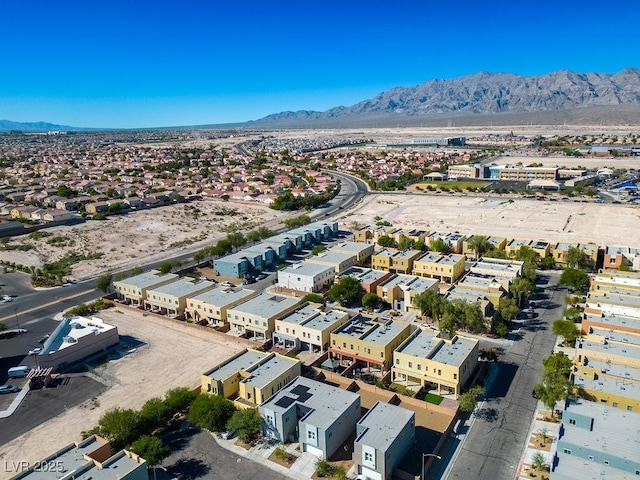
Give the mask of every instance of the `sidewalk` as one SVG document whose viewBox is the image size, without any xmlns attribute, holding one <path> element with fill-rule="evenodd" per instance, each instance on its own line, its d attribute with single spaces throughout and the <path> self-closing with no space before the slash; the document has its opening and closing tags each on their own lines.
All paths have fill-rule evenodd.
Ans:
<svg viewBox="0 0 640 480">
<path fill-rule="evenodd" d="M 292 443 L 288 445 L 284 445 L 277 443 L 258 442 L 248 450 L 242 447 L 235 445 L 237 438 L 225 440 L 212 433 L 211 434 L 218 445 L 240 456 L 261 464 L 279 473 L 287 476 L 295 480 L 308 480 L 314 473 L 316 469 L 315 464 L 318 459 L 318 457 L 306 452 L 297 451 L 298 443 Z M 290 453 L 298 457 L 289 469 L 268 459 L 278 446 L 282 446 Z"/>
<path fill-rule="evenodd" d="M 7 418 L 12 415 L 21 403 L 28 393 L 30 391 L 29 382 L 27 382 L 22 389 L 13 400 L 9 407 L 5 410 L 0 412 L 0 418 Z"/>
</svg>

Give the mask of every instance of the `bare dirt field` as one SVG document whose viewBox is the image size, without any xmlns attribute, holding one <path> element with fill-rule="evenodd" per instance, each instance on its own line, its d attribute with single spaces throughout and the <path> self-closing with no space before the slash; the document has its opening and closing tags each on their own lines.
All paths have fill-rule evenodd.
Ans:
<svg viewBox="0 0 640 480">
<path fill-rule="evenodd" d="M 94 370 L 99 380 L 110 386 L 95 402 L 86 402 L 70 409 L 3 446 L 0 457 L 7 459 L 18 458 L 32 462 L 39 460 L 72 442 L 80 440 L 80 433 L 96 425 L 101 415 L 110 409 L 116 407 L 138 409 L 149 398 L 163 395 L 169 389 L 180 386 L 193 387 L 199 385 L 201 374 L 248 345 L 245 341 L 219 333 L 204 331 L 189 325 L 149 315 L 145 317 L 137 311 L 111 309 L 100 313 L 99 317 L 106 322 L 117 326 L 120 334 L 132 337 L 145 343 L 134 352 Z M 0 472 L 0 478 L 7 478 L 4 473 Z"/>
<path fill-rule="evenodd" d="M 79 279 L 94 276 L 109 270 L 125 269 L 146 262 L 168 258 L 170 254 L 209 245 L 235 228 L 245 230 L 270 222 L 275 222 L 285 215 L 265 206 L 206 200 L 135 212 L 98 221 L 90 220 L 85 223 L 71 226 L 59 226 L 44 230 L 49 236 L 37 239 L 24 235 L 10 239 L 12 244 L 31 244 L 33 248 L 27 251 L 0 251 L 0 259 L 38 268 L 47 262 L 54 261 L 71 252 L 100 252 L 104 254 L 100 259 L 82 262 L 73 266 L 72 277 Z"/>
<path fill-rule="evenodd" d="M 600 245 L 613 245 L 636 246 L 640 237 L 640 209 L 630 206 L 587 203 L 540 201 L 525 199 L 511 199 L 503 197 L 412 194 L 371 194 L 343 218 L 344 228 L 352 229 L 355 221 L 360 227 L 373 223 L 376 215 L 392 223 L 394 227 L 418 228 L 430 231 L 457 232 L 464 234 L 480 234 L 522 239 L 543 240 L 550 242 L 594 242 Z"/>
</svg>

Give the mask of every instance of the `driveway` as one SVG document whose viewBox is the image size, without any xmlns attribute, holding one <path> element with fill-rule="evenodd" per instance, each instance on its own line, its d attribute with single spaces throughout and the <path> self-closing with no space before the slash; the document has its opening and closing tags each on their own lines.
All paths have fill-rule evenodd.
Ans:
<svg viewBox="0 0 640 480">
<path fill-rule="evenodd" d="M 165 468 L 167 472 L 157 469 L 157 480 L 168 480 L 174 478 L 182 480 L 208 479 L 243 480 L 289 480 L 289 478 L 249 459 L 241 457 L 219 446 L 210 434 L 195 427 L 186 427 L 169 435 L 163 439 L 170 447 L 173 453 L 161 463 L 161 467 Z"/>
<path fill-rule="evenodd" d="M 533 385 L 541 380 L 542 372 L 542 359 L 551 355 L 555 340 L 551 327 L 553 321 L 561 318 L 567 289 L 556 286 L 561 272 L 547 272 L 541 275 L 549 278 L 543 289 L 534 299 L 539 307 L 535 309 L 539 315 L 521 329 L 521 336 L 513 342 L 510 348 L 502 354 L 495 366 L 498 370 L 496 378 L 487 392 L 487 400 L 481 404 L 472 421 L 472 425 L 454 459 L 446 478 L 465 480 L 473 478 L 485 478 L 495 480 L 514 479 L 525 444 L 537 401 L 531 395 Z"/>
</svg>

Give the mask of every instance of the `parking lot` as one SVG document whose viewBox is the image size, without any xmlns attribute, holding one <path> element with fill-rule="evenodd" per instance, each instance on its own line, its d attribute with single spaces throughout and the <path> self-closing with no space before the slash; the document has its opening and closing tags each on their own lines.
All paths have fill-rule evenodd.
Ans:
<svg viewBox="0 0 640 480">
<path fill-rule="evenodd" d="M 5 443 L 0 454 L 0 461 L 16 460 L 34 462 L 70 443 L 80 439 L 81 432 L 95 426 L 103 413 L 116 406 L 123 408 L 138 408 L 151 397 L 160 396 L 173 387 L 182 386 L 194 387 L 199 384 L 201 374 L 249 344 L 243 340 L 170 320 L 119 307 L 98 314 L 105 322 L 118 326 L 120 336 L 126 336 L 130 345 L 140 344 L 126 355 L 96 367 L 91 372 L 99 380 L 97 392 L 91 388 L 90 383 L 72 379 L 60 388 L 61 398 L 73 398 L 77 400 L 75 407 L 62 401 L 62 408 L 53 408 L 25 427 L 35 427 Z M 34 411 L 51 401 L 46 389 L 34 394 L 30 393 L 24 406 L 20 405 L 19 410 L 25 407 Z M 9 478 L 4 473 L 0 472 L 0 478 Z M 43 423 L 47 415 L 54 417 Z M 13 422 L 13 416 L 6 420 Z"/>
</svg>

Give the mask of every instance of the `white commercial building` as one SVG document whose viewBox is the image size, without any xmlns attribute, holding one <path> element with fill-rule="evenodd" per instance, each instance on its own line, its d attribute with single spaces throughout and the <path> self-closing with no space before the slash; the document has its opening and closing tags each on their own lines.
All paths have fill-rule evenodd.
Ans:
<svg viewBox="0 0 640 480">
<path fill-rule="evenodd" d="M 318 293 L 333 283 L 335 276 L 335 270 L 333 266 L 306 262 L 291 265 L 283 270 L 278 271 L 278 285 L 281 287 L 306 292 Z"/>
</svg>

